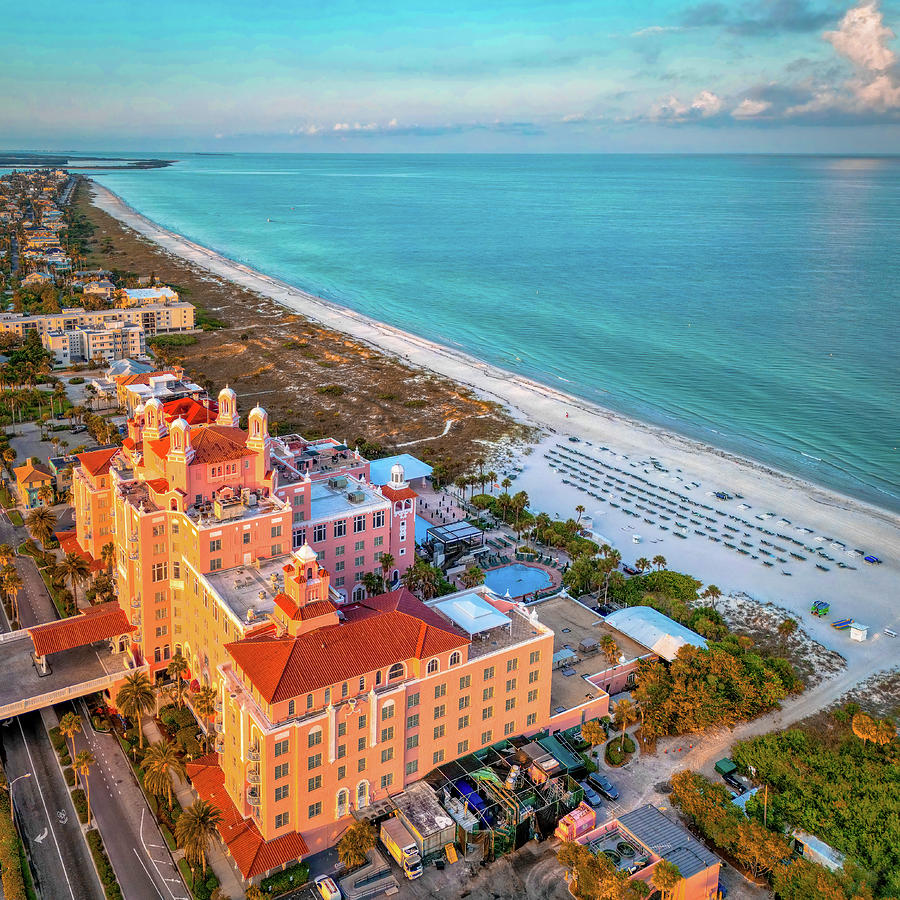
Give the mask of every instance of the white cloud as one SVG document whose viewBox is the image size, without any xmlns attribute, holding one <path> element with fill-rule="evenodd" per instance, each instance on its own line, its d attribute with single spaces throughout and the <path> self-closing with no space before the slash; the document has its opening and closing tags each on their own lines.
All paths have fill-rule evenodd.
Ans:
<svg viewBox="0 0 900 900">
<path fill-rule="evenodd" d="M 703 90 L 689 103 L 684 102 L 674 95 L 669 96 L 658 101 L 650 110 L 650 118 L 664 120 L 684 121 L 690 119 L 702 119 L 714 116 L 721 111 L 723 104 L 722 99 L 712 91 Z"/>
<path fill-rule="evenodd" d="M 715 115 L 721 111 L 723 104 L 722 100 L 714 93 L 708 90 L 703 90 L 692 102 L 691 109 L 699 112 L 702 117 L 707 117 Z"/>
<path fill-rule="evenodd" d="M 770 102 L 746 98 L 732 111 L 731 115 L 736 118 L 751 118 L 759 115 L 770 109 L 772 104 Z"/>
<path fill-rule="evenodd" d="M 674 32 L 678 32 L 685 29 L 681 26 L 649 26 L 636 31 L 631 34 L 632 37 L 642 37 L 652 35 Z"/>
<path fill-rule="evenodd" d="M 886 44 L 895 37 L 894 32 L 883 23 L 883 16 L 878 6 L 877 0 L 872 0 L 849 10 L 841 21 L 838 30 L 824 33 L 823 38 L 834 46 L 838 53 L 844 56 L 861 69 L 882 73 L 896 62 L 896 55 Z"/>
</svg>

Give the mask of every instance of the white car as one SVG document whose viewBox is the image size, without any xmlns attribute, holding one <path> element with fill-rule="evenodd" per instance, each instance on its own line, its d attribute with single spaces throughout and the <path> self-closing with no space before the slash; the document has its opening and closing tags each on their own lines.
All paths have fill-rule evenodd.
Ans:
<svg viewBox="0 0 900 900">
<path fill-rule="evenodd" d="M 315 887 L 321 897 L 325 900 L 342 900 L 342 895 L 340 890 L 335 881 L 329 876 L 319 876 L 314 881 Z"/>
</svg>

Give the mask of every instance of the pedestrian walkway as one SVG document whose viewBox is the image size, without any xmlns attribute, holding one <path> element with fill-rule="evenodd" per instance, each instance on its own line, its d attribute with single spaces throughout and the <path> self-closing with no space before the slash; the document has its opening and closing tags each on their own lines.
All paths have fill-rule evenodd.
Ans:
<svg viewBox="0 0 900 900">
<path fill-rule="evenodd" d="M 219 841 L 215 840 L 208 845 L 207 854 L 207 861 L 219 880 L 223 894 L 233 900 L 238 900 L 245 897 L 245 890 L 234 870 L 230 860 L 224 851 Z M 176 776 L 172 779 L 174 792 L 183 809 L 189 806 L 197 799 L 188 782 Z M 159 742 L 165 740 L 155 720 L 151 718 L 145 718 L 143 722 L 143 730 L 146 742 Z"/>
</svg>

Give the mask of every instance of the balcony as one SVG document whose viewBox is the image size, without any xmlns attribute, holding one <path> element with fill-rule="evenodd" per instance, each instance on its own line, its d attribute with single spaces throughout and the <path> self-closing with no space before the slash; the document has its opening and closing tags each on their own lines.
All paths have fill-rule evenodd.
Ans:
<svg viewBox="0 0 900 900">
<path fill-rule="evenodd" d="M 261 802 L 259 790 L 257 787 L 250 787 L 247 791 L 247 801 L 251 807 L 259 807 Z"/>
<path fill-rule="evenodd" d="M 139 613 L 137 614 L 133 614 L 131 618 L 131 624 L 136 627 L 139 628 L 141 624 L 141 617 Z"/>
<path fill-rule="evenodd" d="M 257 769 L 250 769 L 247 773 L 246 778 L 249 784 L 254 785 L 259 785 L 261 781 L 261 777 Z"/>
<path fill-rule="evenodd" d="M 223 703 L 221 698 L 215 700 L 214 707 L 216 713 L 222 713 L 223 709 Z"/>
<path fill-rule="evenodd" d="M 259 762 L 261 758 L 260 750 L 257 748 L 250 748 L 247 753 L 248 759 L 252 762 Z"/>
<path fill-rule="evenodd" d="M 224 716 L 219 712 L 214 719 L 214 724 L 217 731 L 222 732 L 224 725 Z"/>
<path fill-rule="evenodd" d="M 224 738 L 221 734 L 217 734 L 215 738 L 214 748 L 217 753 L 222 753 L 224 749 Z"/>
<path fill-rule="evenodd" d="M 131 605 L 132 609 L 141 609 L 141 601 L 140 597 L 134 597 L 131 601 Z"/>
</svg>

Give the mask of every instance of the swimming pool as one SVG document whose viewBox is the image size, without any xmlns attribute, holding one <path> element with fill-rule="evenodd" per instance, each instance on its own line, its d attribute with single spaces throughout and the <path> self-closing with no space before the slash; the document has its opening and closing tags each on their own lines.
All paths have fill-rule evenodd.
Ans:
<svg viewBox="0 0 900 900">
<path fill-rule="evenodd" d="M 509 592 L 511 597 L 518 597 L 551 587 L 552 581 L 548 573 L 543 569 L 518 563 L 514 563 L 485 573 L 485 584 L 496 593 L 502 596 Z"/>
</svg>

